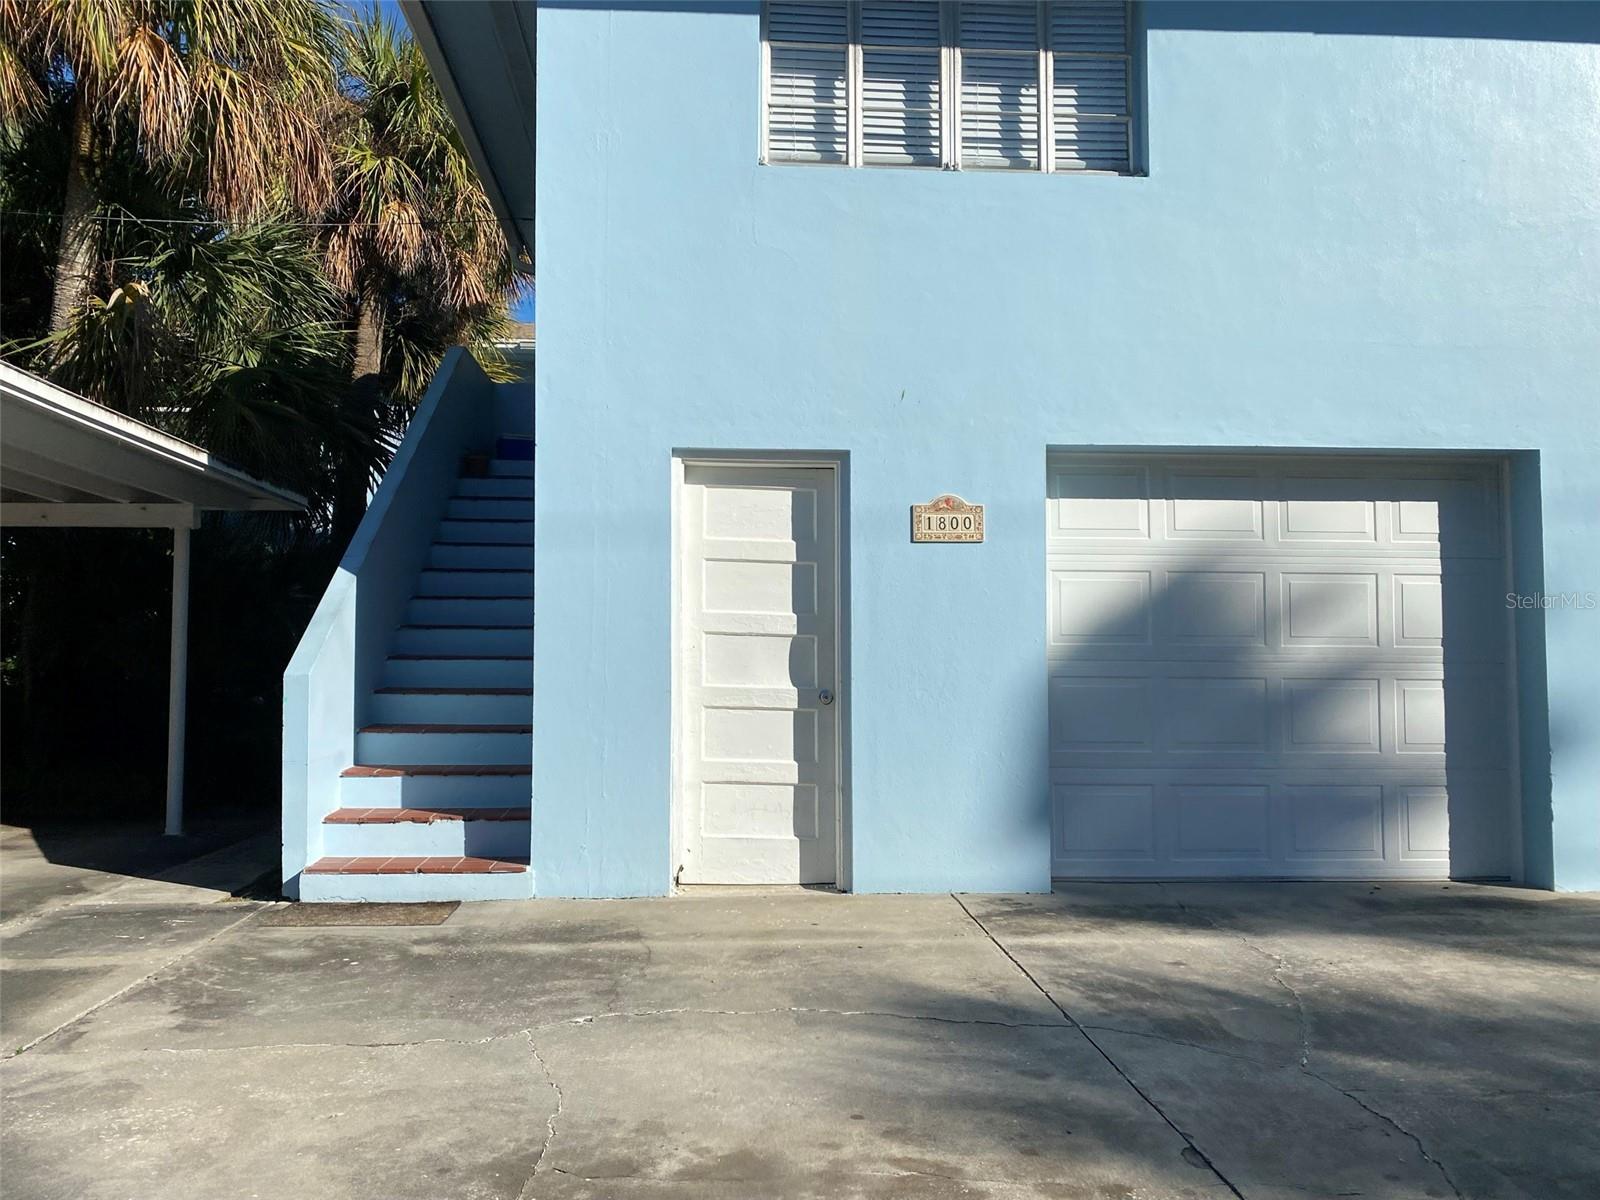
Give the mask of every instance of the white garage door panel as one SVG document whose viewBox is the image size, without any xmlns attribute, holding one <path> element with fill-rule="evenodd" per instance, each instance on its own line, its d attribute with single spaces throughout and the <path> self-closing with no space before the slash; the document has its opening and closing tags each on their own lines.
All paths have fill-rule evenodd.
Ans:
<svg viewBox="0 0 1600 1200">
<path fill-rule="evenodd" d="M 1058 663 L 1050 679 L 1050 749 L 1053 768 L 1127 765 L 1130 755 L 1146 768 L 1206 768 L 1221 763 L 1267 769 L 1315 766 L 1407 770 L 1430 767 L 1449 768 L 1500 769 L 1509 752 L 1504 674 L 1491 668 L 1464 665 L 1450 676 L 1450 695 L 1470 691 L 1473 703 L 1448 705 L 1443 664 L 1403 664 L 1380 676 L 1374 663 L 1345 668 L 1338 664 L 1110 663 Z"/>
<path fill-rule="evenodd" d="M 1496 476 L 1491 467 L 1413 462 L 1060 456 L 1051 460 L 1047 506 L 1051 765 L 1055 823 L 1054 868 L 1056 875 L 1381 877 L 1508 874 L 1513 843 L 1505 591 Z"/>
</svg>

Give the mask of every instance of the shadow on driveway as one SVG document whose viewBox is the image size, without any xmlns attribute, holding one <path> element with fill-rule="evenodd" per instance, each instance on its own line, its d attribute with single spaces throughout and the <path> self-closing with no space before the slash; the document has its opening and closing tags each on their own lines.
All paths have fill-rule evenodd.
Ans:
<svg viewBox="0 0 1600 1200">
<path fill-rule="evenodd" d="M 1045 897 L 843 896 L 796 892 L 725 892 L 658 900 L 465 904 L 443 925 L 422 928 L 272 927 L 248 919 L 206 934 L 110 1001 L 3 1065 L 7 1182 L 29 1196 L 206 1198 L 295 1193 L 328 1197 L 710 1197 L 1053 1197 L 1304 1196 L 1592 1198 L 1600 1172 L 1597 962 L 1600 902 L 1458 885 L 1078 885 Z M 256 911 L 231 901 L 212 911 Z"/>
</svg>

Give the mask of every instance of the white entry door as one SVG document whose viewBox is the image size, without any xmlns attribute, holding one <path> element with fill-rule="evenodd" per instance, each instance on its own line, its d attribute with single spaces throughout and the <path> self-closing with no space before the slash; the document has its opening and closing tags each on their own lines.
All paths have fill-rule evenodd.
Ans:
<svg viewBox="0 0 1600 1200">
<path fill-rule="evenodd" d="M 681 507 L 680 797 L 683 822 L 680 883 L 790 884 L 835 882 L 837 852 L 837 583 L 836 472 L 831 468 L 687 465 Z"/>
</svg>

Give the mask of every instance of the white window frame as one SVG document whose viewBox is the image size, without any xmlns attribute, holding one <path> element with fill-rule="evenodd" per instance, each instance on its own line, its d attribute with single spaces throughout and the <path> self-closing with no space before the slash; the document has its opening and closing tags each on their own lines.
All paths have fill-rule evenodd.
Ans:
<svg viewBox="0 0 1600 1200">
<path fill-rule="evenodd" d="M 1094 114 L 1093 121 L 1121 122 L 1127 139 L 1127 168 L 1118 170 L 1057 166 L 1055 131 L 1055 51 L 1050 44 L 1050 11 L 1053 0 L 1035 0 L 1037 19 L 1039 164 L 1038 168 L 963 167 L 961 140 L 961 50 L 959 34 L 960 0 L 937 0 L 940 12 L 940 165 L 866 162 L 863 156 L 864 49 L 861 37 L 861 8 L 857 0 L 847 2 L 846 35 L 846 155 L 844 163 L 770 157 L 771 75 L 770 2 L 763 0 L 760 15 L 760 109 L 758 159 L 763 164 L 793 166 L 858 167 L 923 170 L 932 169 L 1129 177 L 1144 174 L 1137 151 L 1139 66 L 1133 46 L 1136 26 L 1132 0 L 1124 0 L 1125 49 L 1121 51 L 1063 51 L 1063 58 L 1121 59 L 1125 65 L 1128 111 L 1124 116 Z"/>
</svg>

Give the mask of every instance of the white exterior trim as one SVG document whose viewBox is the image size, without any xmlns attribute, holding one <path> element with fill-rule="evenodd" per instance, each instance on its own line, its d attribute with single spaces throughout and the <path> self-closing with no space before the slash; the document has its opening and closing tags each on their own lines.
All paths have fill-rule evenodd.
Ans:
<svg viewBox="0 0 1600 1200">
<path fill-rule="evenodd" d="M 867 162 L 864 156 L 864 51 L 859 0 L 846 2 L 845 63 L 845 158 L 843 163 L 792 158 L 772 159 L 770 132 L 772 71 L 770 1 L 760 4 L 758 73 L 759 79 L 758 163 L 768 164 L 960 170 L 1014 170 L 1018 168 L 990 166 L 963 167 L 962 156 L 960 0 L 937 0 L 940 30 L 939 164 Z M 1050 43 L 1051 4 L 1069 4 L 1071 0 L 1036 0 L 1036 86 L 1038 166 L 1028 173 L 1133 177 L 1145 174 L 1135 140 L 1142 109 L 1139 99 L 1142 74 L 1133 42 L 1137 27 L 1132 2 L 1123 4 L 1124 51 L 1061 51 L 1062 57 L 1120 60 L 1125 64 L 1125 98 L 1127 111 L 1124 115 L 1096 114 L 1089 119 L 1095 123 L 1120 123 L 1125 132 L 1126 168 L 1120 169 L 1081 167 L 1058 168 L 1055 141 L 1055 68 L 1057 52 Z M 785 44 L 822 49 L 838 49 L 831 44 L 797 42 Z M 1021 58 L 1028 51 L 982 51 Z"/>
<path fill-rule="evenodd" d="M 307 503 L 298 495 L 255 479 L 222 462 L 202 448 L 70 392 L 41 378 L 0 362 L 0 490 L 31 498 L 5 505 L 0 517 L 2 523 L 136 526 L 172 526 L 175 508 L 257 511 L 296 511 Z M 59 515 L 43 515 L 42 509 L 55 509 Z"/>
<path fill-rule="evenodd" d="M 205 450 L 8 365 L 0 367 L 0 490 L 33 499 L 0 503 L 0 526 L 135 528 L 172 528 L 173 536 L 165 833 L 182 835 L 190 579 L 190 532 L 199 525 L 200 509 L 295 511 L 305 506 L 305 499 L 257 480 L 215 459 Z"/>
<path fill-rule="evenodd" d="M 849 659 L 846 641 L 849 632 L 845 584 L 848 578 L 845 506 L 848 502 L 847 479 L 843 457 L 707 451 L 674 452 L 671 462 L 671 686 L 669 827 L 670 877 L 676 891 L 682 866 L 684 841 L 682 654 L 684 626 L 682 577 L 682 499 L 688 468 L 737 466 L 831 470 L 834 474 L 834 676 L 837 681 L 835 705 L 837 732 L 834 758 L 835 888 L 842 892 L 852 890 L 851 869 L 853 859 L 846 841 L 852 822 L 846 818 L 853 800 L 845 764 L 849 760 L 851 688 L 844 669 Z"/>
</svg>

